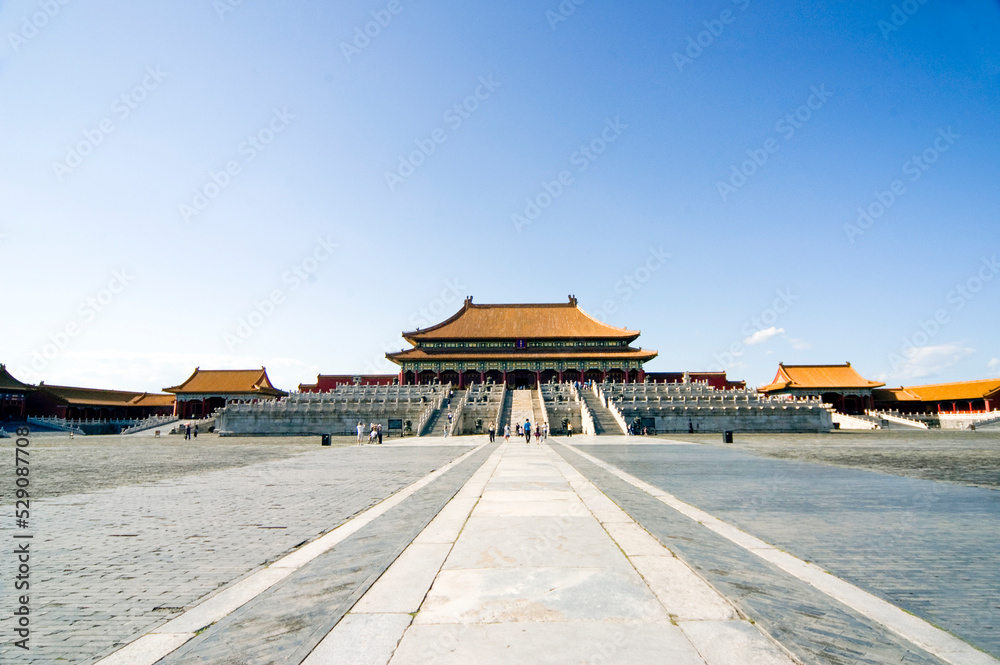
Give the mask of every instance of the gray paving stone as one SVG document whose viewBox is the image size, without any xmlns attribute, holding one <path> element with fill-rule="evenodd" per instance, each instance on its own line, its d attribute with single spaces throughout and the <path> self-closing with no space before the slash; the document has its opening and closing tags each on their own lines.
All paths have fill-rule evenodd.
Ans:
<svg viewBox="0 0 1000 665">
<path fill-rule="evenodd" d="M 177 615 L 166 608 L 189 607 L 209 593 L 286 554 L 296 546 L 318 536 L 467 451 L 469 447 L 350 447 L 321 449 L 317 444 L 311 451 L 262 462 L 87 493 L 69 494 L 32 503 L 34 532 L 32 568 L 32 647 L 29 653 L 12 646 L 10 639 L 0 642 L 0 661 L 31 665 L 91 663 Z M 10 634 L 12 600 L 7 593 L 0 596 L 0 633 Z M 0 557 L 0 579 L 10 580 L 13 557 Z M 7 510 L 0 518 L 5 534 L 12 527 Z M 130 478 L 139 463 L 130 458 L 125 472 Z M 130 453 L 141 459 L 142 451 L 137 442 Z M 113 475 L 117 470 L 110 464 L 104 472 Z"/>
<path fill-rule="evenodd" d="M 755 457 L 735 450 L 706 446 L 588 447 L 586 451 L 804 560 L 811 561 L 839 577 L 933 623 L 1000 658 L 1000 491 L 804 462 Z"/>
<path fill-rule="evenodd" d="M 883 628 L 830 598 L 806 583 L 794 578 L 719 535 L 703 527 L 647 494 L 587 461 L 559 444 L 552 447 L 661 542 L 691 566 L 751 619 L 808 665 L 848 665 L 901 663 L 925 665 L 942 665 L 942 661 L 887 632 Z M 603 459 L 607 456 L 619 459 L 627 467 L 629 458 L 618 458 L 603 448 L 587 447 L 586 451 Z M 612 452 L 624 452 L 618 445 Z"/>
<path fill-rule="evenodd" d="M 178 665 L 192 663 L 210 663 L 220 665 L 298 665 L 315 647 L 476 471 L 495 448 L 496 444 L 484 448 L 363 528 L 212 626 L 175 651 L 159 661 L 159 665 Z"/>
</svg>

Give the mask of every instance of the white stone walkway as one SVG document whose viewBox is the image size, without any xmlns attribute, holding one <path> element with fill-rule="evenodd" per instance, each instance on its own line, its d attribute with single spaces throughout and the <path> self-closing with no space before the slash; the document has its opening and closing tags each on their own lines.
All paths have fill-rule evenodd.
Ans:
<svg viewBox="0 0 1000 665">
<path fill-rule="evenodd" d="M 400 665 L 432 663 L 479 664 L 629 664 L 788 665 L 794 661 L 755 626 L 740 618 L 731 604 L 548 447 L 514 442 L 502 445 L 445 508 L 304 661 L 305 665 Z"/>
</svg>

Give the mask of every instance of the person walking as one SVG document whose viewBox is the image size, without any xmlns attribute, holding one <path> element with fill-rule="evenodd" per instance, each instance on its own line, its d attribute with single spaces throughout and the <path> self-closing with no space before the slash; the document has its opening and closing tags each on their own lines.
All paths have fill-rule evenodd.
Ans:
<svg viewBox="0 0 1000 665">
<path fill-rule="evenodd" d="M 194 425 L 192 433 L 193 434 L 193 438 L 197 438 L 198 434 L 198 424 Z"/>
<path fill-rule="evenodd" d="M 532 433 L 530 420 L 526 419 L 523 428 L 522 427 L 526 440 L 526 444 L 531 444 L 531 433 Z"/>
<path fill-rule="evenodd" d="M 187 426 L 186 424 L 185 435 L 185 440 L 190 440 L 191 438 L 191 427 L 189 423 Z"/>
<path fill-rule="evenodd" d="M 377 435 L 377 444 L 380 445 L 382 444 L 382 439 L 383 435 L 382 430 L 382 426 L 379 422 L 376 427 Z"/>
<path fill-rule="evenodd" d="M 567 435 L 568 437 L 572 437 L 573 433 L 573 429 L 572 424 L 571 422 L 567 424 Z"/>
<path fill-rule="evenodd" d="M 491 420 L 488 426 L 488 430 L 489 440 L 491 443 L 495 441 L 495 437 L 496 429 L 494 422 Z"/>
<path fill-rule="evenodd" d="M 536 443 L 540 445 L 542 432 L 540 424 L 536 423 L 535 426 L 535 434 L 534 432 Z"/>
<path fill-rule="evenodd" d="M 505 425 L 504 430 L 504 436 L 505 442 L 509 443 L 510 436 L 511 434 L 510 427 L 509 423 Z"/>
<path fill-rule="evenodd" d="M 359 421 L 356 428 L 357 432 L 357 445 L 363 445 L 363 436 L 364 426 L 362 421 Z"/>
</svg>

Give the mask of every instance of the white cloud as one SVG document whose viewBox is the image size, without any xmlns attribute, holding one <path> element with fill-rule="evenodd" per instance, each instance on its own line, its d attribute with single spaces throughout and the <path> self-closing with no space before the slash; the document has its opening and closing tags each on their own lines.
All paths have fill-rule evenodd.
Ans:
<svg viewBox="0 0 1000 665">
<path fill-rule="evenodd" d="M 743 342 L 747 346 L 762 343 L 773 337 L 784 333 L 786 331 L 782 328 L 778 328 L 773 326 L 768 328 L 757 331 L 744 339 Z"/>
<path fill-rule="evenodd" d="M 987 366 L 992 372 L 996 372 L 1000 371 L 1000 357 L 993 357 L 987 364 Z"/>
<path fill-rule="evenodd" d="M 894 375 L 903 379 L 915 379 L 932 376 L 940 373 L 971 355 L 975 351 L 958 343 L 909 348 L 904 351 L 902 360 L 894 370 Z"/>
</svg>

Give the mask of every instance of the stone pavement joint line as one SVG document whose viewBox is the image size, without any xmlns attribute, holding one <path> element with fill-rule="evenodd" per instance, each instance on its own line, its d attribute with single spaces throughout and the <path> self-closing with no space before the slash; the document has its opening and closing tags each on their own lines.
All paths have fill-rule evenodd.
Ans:
<svg viewBox="0 0 1000 665">
<path fill-rule="evenodd" d="M 999 661 L 947 632 L 825 571 L 816 565 L 797 558 L 679 499 L 662 489 L 641 480 L 569 444 L 562 445 L 586 460 L 654 498 L 747 551 L 812 586 L 828 596 L 849 607 L 944 661 L 956 665 L 998 665 Z"/>
<path fill-rule="evenodd" d="M 472 476 L 455 496 L 362 597 L 351 610 L 317 646 L 304 661 L 302 665 L 326 665 L 331 664 L 364 665 L 388 662 L 443 564 L 502 456 L 502 448 L 498 448 Z"/>
<path fill-rule="evenodd" d="M 328 552 L 480 451 L 486 444 L 482 444 L 458 457 L 322 536 L 252 574 L 212 595 L 194 607 L 99 661 L 94 665 L 153 665 L 194 638 L 198 631 L 220 621 L 322 555 Z"/>
<path fill-rule="evenodd" d="M 795 661 L 778 645 L 740 615 L 726 599 L 640 527 L 602 493 L 546 445 L 531 447 L 519 442 L 502 445 L 433 522 L 304 661 L 304 665 L 404 665 L 427 662 L 465 664 L 594 662 L 636 665 L 669 662 L 681 665 L 789 665 Z"/>
</svg>

